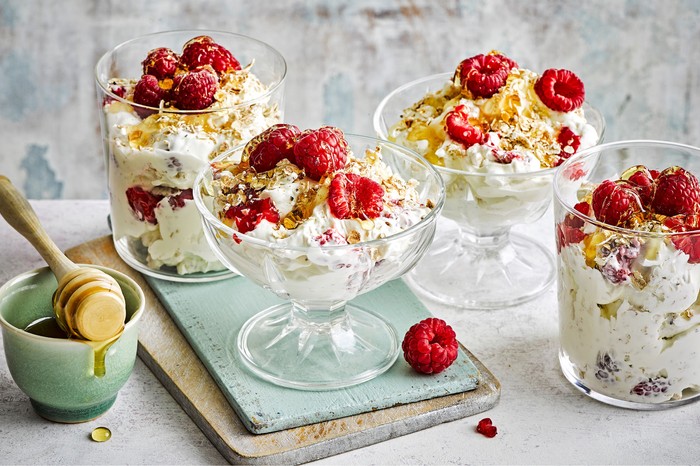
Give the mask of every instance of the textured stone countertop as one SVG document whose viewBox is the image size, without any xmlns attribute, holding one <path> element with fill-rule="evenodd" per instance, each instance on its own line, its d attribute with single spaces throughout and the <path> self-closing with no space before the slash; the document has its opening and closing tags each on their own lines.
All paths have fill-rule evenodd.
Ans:
<svg viewBox="0 0 700 466">
<path fill-rule="evenodd" d="M 700 453 L 700 443 L 694 440 L 700 421 L 700 405 L 692 404 L 664 411 L 640 412 L 610 407 L 586 397 L 574 389 L 561 374 L 557 357 L 558 344 L 556 298 L 556 288 L 552 287 L 539 298 L 518 307 L 494 311 L 463 311 L 426 303 L 435 314 L 451 323 L 460 339 L 495 375 L 503 385 L 500 403 L 486 414 L 474 416 L 321 460 L 319 464 L 619 464 L 697 463 Z M 99 419 L 82 424 L 66 425 L 48 422 L 34 414 L 28 399 L 13 382 L 3 356 L 0 361 L 0 464 L 221 464 L 225 460 L 140 360 L 111 410 Z M 106 219 L 108 212 L 108 201 L 31 201 L 43 223 L 60 248 L 65 249 L 109 233 Z M 0 284 L 23 271 L 44 265 L 42 260 L 27 242 L 0 220 Z M 519 230 L 553 246 L 551 212 L 537 223 Z M 474 432 L 478 420 L 490 416 L 500 432 L 490 440 Z M 93 428 L 104 425 L 111 429 L 114 437 L 106 443 L 94 443 L 88 437 Z"/>
</svg>

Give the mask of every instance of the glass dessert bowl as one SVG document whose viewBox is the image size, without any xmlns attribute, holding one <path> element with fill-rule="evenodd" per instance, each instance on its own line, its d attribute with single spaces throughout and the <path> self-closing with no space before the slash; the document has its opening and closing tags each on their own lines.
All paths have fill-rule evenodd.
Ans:
<svg viewBox="0 0 700 466">
<path fill-rule="evenodd" d="M 549 110 L 539 99 L 533 86 L 539 76 L 510 62 L 501 89 L 490 97 L 475 99 L 460 83 L 460 68 L 468 59 L 460 63 L 457 73 L 443 73 L 422 78 L 399 87 L 384 98 L 375 111 L 373 125 L 379 137 L 411 148 L 433 163 L 446 183 L 446 201 L 442 216 L 454 222 L 441 222 L 433 246 L 407 278 L 413 287 L 434 300 L 463 308 L 501 308 L 533 299 L 554 281 L 554 260 L 550 248 L 521 234 L 511 232 L 512 226 L 535 222 L 547 209 L 551 200 L 551 184 L 556 165 L 577 150 L 597 144 L 603 138 L 604 124 L 602 114 L 585 103 L 570 112 Z"/>
<path fill-rule="evenodd" d="M 204 165 L 217 156 L 247 141 L 283 118 L 286 64 L 282 56 L 267 44 L 245 36 L 222 32 L 193 30 L 157 33 L 137 38 L 118 45 L 99 60 L 95 69 L 110 200 L 110 219 L 116 250 L 125 262 L 140 272 L 163 279 L 175 281 L 208 281 L 230 277 L 231 273 L 216 257 L 207 244 L 192 196 L 193 180 Z"/>
<path fill-rule="evenodd" d="M 561 166 L 554 179 L 554 211 L 558 254 L 557 258 L 560 343 L 559 359 L 564 375 L 578 389 L 597 400 L 617 406 L 635 409 L 662 409 L 697 400 L 700 393 L 700 362 L 696 356 L 700 341 L 700 185 L 693 173 L 700 174 L 700 149 L 670 142 L 650 141 L 621 141 L 594 147 L 573 156 Z"/>
<path fill-rule="evenodd" d="M 289 302 L 263 310 L 244 324 L 238 335 L 236 352 L 255 374 L 275 384 L 300 389 L 332 389 L 354 385 L 369 380 L 389 369 L 399 354 L 400 339 L 394 327 L 381 316 L 381 309 L 365 309 L 346 302 L 404 274 L 413 267 L 429 246 L 434 236 L 436 221 L 444 200 L 444 183 L 431 165 L 406 148 L 374 138 L 342 134 L 333 127 L 303 132 L 295 144 L 296 163 L 284 160 L 271 169 L 258 173 L 249 165 L 248 148 L 257 138 L 247 146 L 217 159 L 199 175 L 195 184 L 195 202 L 202 215 L 206 237 L 222 262 L 232 269 Z M 314 131 L 332 131 L 350 147 L 347 159 L 324 173 L 309 174 L 314 168 L 307 168 L 297 150 Z"/>
</svg>

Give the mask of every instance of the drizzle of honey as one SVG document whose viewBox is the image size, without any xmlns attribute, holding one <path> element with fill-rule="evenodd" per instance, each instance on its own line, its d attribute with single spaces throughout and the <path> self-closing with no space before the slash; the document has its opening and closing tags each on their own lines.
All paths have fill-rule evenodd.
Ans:
<svg viewBox="0 0 700 466">
<path fill-rule="evenodd" d="M 71 339 L 65 331 L 60 326 L 54 316 L 48 316 L 37 319 L 25 327 L 25 331 L 32 334 L 50 338 Z M 109 349 L 120 336 L 122 332 L 119 332 L 116 336 L 104 341 L 92 341 L 73 339 L 74 341 L 89 345 L 93 348 L 94 362 L 94 375 L 97 377 L 103 377 L 106 373 L 106 367 L 105 363 L 106 355 Z"/>
<path fill-rule="evenodd" d="M 108 441 L 111 437 L 111 431 L 106 427 L 96 427 L 91 433 L 91 439 L 96 442 L 103 442 Z"/>
</svg>

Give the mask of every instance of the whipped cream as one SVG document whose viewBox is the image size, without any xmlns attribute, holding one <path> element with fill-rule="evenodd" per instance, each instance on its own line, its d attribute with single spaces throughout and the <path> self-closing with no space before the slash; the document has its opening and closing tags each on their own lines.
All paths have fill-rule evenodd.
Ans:
<svg viewBox="0 0 700 466">
<path fill-rule="evenodd" d="M 130 104 L 137 80 L 115 79 L 110 81 L 111 88 L 122 88 L 125 97 L 121 100 L 106 99 L 103 108 L 106 124 L 105 137 L 109 150 L 108 169 L 112 225 L 115 241 L 137 242 L 140 247 L 145 248 L 145 260 L 150 268 L 172 267 L 180 274 L 223 270 L 224 266 L 217 260 L 205 240 L 198 212 L 190 195 L 183 198 L 181 193 L 191 190 L 197 173 L 214 157 L 248 140 L 281 119 L 278 107 L 263 100 L 253 105 L 244 105 L 248 101 L 262 96 L 269 90 L 248 68 L 223 74 L 213 104 L 202 112 L 176 113 L 161 110 L 142 119 Z M 135 186 L 163 197 L 154 208 L 155 222 L 145 220 L 130 205 L 126 190 Z"/>
<path fill-rule="evenodd" d="M 244 236 L 265 241 L 261 244 L 234 236 L 235 244 L 229 245 L 236 257 L 233 262 L 242 273 L 280 292 L 276 287 L 282 287 L 289 296 L 308 295 L 309 280 L 314 279 L 314 300 L 323 301 L 352 299 L 361 290 L 366 291 L 385 282 L 387 278 L 380 272 L 386 267 L 387 272 L 412 265 L 401 260 L 408 251 L 416 248 L 416 238 L 411 236 L 379 242 L 366 247 L 363 243 L 390 237 L 420 222 L 434 207 L 430 200 L 422 201 L 416 188 L 418 183 L 414 180 L 405 181 L 382 161 L 380 148 L 365 151 L 364 159 L 355 158 L 351 152 L 344 168 L 317 181 L 305 176 L 303 170 L 287 160 L 281 160 L 273 170 L 258 173 L 235 160 L 212 163 L 213 179 L 207 190 L 214 200 L 212 209 L 222 222 L 236 229 L 236 223 L 226 215 L 231 207 L 246 203 L 248 191 L 255 190 L 257 199 L 269 199 L 280 216 L 276 223 L 265 218 Z M 374 219 L 349 218 L 341 219 L 333 215 L 329 203 L 329 187 L 333 177 L 345 173 L 351 173 L 376 181 L 383 189 L 383 211 Z M 338 283 L 344 283 L 343 289 L 339 291 Z"/>
<path fill-rule="evenodd" d="M 700 359 L 696 356 L 700 345 L 700 308 L 697 302 L 700 291 L 700 264 L 689 262 L 687 253 L 677 249 L 669 238 L 648 236 L 630 237 L 597 228 L 589 223 L 584 230 L 588 235 L 582 241 L 564 246 L 559 253 L 559 311 L 561 350 L 585 385 L 598 393 L 622 400 L 645 403 L 659 403 L 691 395 L 700 388 Z"/>
<path fill-rule="evenodd" d="M 495 228 L 534 221 L 545 211 L 550 198 L 552 173 L 536 173 L 556 166 L 562 158 L 561 154 L 571 155 L 572 147 L 563 147 L 556 138 L 565 126 L 580 139 L 579 151 L 598 143 L 599 136 L 595 128 L 588 123 L 581 108 L 568 112 L 560 112 L 549 109 L 536 94 L 534 87 L 539 75 L 529 70 L 517 67 L 510 70 L 506 82 L 501 89 L 489 98 L 474 98 L 468 93 L 464 93 L 457 77 L 436 91 L 427 93 L 419 102 L 404 110 L 402 117 L 389 131 L 389 139 L 417 152 L 434 164 L 450 170 L 439 170 L 445 180 L 447 196 L 444 215 L 459 222 L 486 228 Z M 470 125 L 480 129 L 485 136 L 485 141 L 466 147 L 462 142 L 452 139 L 446 128 L 445 118 L 459 106 L 463 106 Z"/>
</svg>

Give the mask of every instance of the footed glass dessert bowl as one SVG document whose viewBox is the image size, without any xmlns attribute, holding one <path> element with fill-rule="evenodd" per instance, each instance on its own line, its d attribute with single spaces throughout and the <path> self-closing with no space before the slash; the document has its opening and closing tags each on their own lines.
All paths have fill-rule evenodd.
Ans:
<svg viewBox="0 0 700 466">
<path fill-rule="evenodd" d="M 283 118 L 286 65 L 284 58 L 274 49 L 261 41 L 241 35 L 215 31 L 185 30 L 158 33 L 139 37 L 118 45 L 99 59 L 95 69 L 110 200 L 110 217 L 115 247 L 121 258 L 139 272 L 165 280 L 188 282 L 217 280 L 230 277 L 231 273 L 216 257 L 207 244 L 192 196 L 192 187 L 197 174 L 209 161 L 243 143 Z"/>
<path fill-rule="evenodd" d="M 576 154 L 563 164 L 554 177 L 554 211 L 558 253 L 557 257 L 560 349 L 559 357 L 563 374 L 578 389 L 595 399 L 619 407 L 650 410 L 672 407 L 700 399 L 700 360 L 697 356 L 700 339 L 700 184 L 695 174 L 700 174 L 700 149 L 670 142 L 650 141 L 621 141 L 598 146 Z"/>
<path fill-rule="evenodd" d="M 206 236 L 213 250 L 226 266 L 289 302 L 262 310 L 246 322 L 238 334 L 235 352 L 252 371 L 263 379 L 282 386 L 310 390 L 342 388 L 367 381 L 389 369 L 399 354 L 400 338 L 393 326 L 382 317 L 380 309 L 364 309 L 348 303 L 352 299 L 408 272 L 427 250 L 433 238 L 437 219 L 444 202 L 444 185 L 440 176 L 430 164 L 406 148 L 370 137 L 343 134 L 336 129 L 327 127 L 302 133 L 290 125 L 277 125 L 261 135 L 263 140 L 297 139 L 294 154 L 278 163 L 260 163 L 255 152 L 248 149 L 261 138 L 254 139 L 247 146 L 216 159 L 200 173 L 195 183 L 194 199 L 202 217 Z M 296 149 L 323 138 L 349 155 L 329 170 L 318 172 L 315 163 L 317 157 L 305 158 Z"/>
<path fill-rule="evenodd" d="M 518 233 L 511 233 L 512 226 L 535 222 L 544 214 L 551 202 L 551 184 L 556 168 L 541 168 L 538 160 L 529 153 L 538 143 L 527 141 L 534 129 L 528 134 L 521 128 L 512 129 L 511 122 L 500 127 L 493 122 L 502 118 L 525 122 L 544 105 L 536 104 L 530 72 L 514 68 L 503 90 L 489 100 L 501 99 L 493 106 L 488 99 L 480 99 L 481 110 L 470 100 L 463 100 L 452 72 L 422 78 L 399 87 L 386 96 L 377 107 L 373 120 L 374 129 L 381 139 L 393 141 L 417 151 L 434 164 L 446 184 L 446 200 L 442 215 L 451 221 L 441 223 L 432 246 L 414 270 L 406 277 L 414 289 L 439 302 L 463 308 L 488 309 L 512 306 L 534 298 L 548 288 L 554 280 L 554 259 L 549 247 Z M 567 152 L 573 152 L 579 144 L 591 146 L 603 138 L 604 120 L 597 110 L 584 103 L 576 112 L 575 123 L 567 123 L 567 113 L 551 111 L 553 124 L 542 117 L 537 123 L 549 126 L 545 131 L 566 134 L 566 123 L 577 127 L 576 144 L 572 149 L 554 133 L 563 151 L 559 156 L 546 153 L 552 165 Z M 531 81 L 514 90 L 510 89 L 522 75 Z M 514 114 L 506 117 L 509 98 L 514 102 Z M 470 119 L 480 111 L 482 122 L 474 122 Z M 479 143 L 465 142 L 476 134 Z M 494 119 L 486 115 L 490 110 L 497 115 Z M 520 111 L 528 118 L 515 116 Z"/>
</svg>

